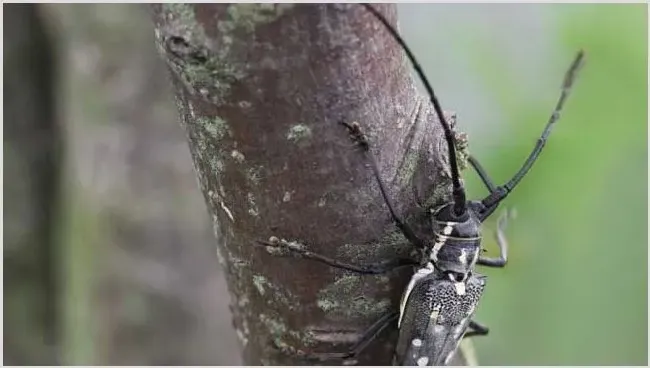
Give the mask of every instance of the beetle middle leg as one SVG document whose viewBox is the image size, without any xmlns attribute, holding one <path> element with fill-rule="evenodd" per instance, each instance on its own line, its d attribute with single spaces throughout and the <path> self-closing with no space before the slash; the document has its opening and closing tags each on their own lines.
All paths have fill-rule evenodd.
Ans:
<svg viewBox="0 0 650 368">
<path fill-rule="evenodd" d="M 507 262 L 507 258 L 508 244 L 505 234 L 505 229 L 507 225 L 508 218 L 514 217 L 514 210 L 506 210 L 499 218 L 497 222 L 496 240 L 499 247 L 500 253 L 499 257 L 496 258 L 480 256 L 476 264 L 489 267 L 496 267 L 500 268 L 505 266 Z"/>
<path fill-rule="evenodd" d="M 288 253 L 298 257 L 314 260 L 328 265 L 337 268 L 362 274 L 382 274 L 404 267 L 411 267 L 418 264 L 414 260 L 406 258 L 397 258 L 375 263 L 361 265 L 344 262 L 307 250 L 300 244 L 273 237 L 267 241 L 256 240 L 257 244 L 271 249 L 271 251 L 276 251 Z"/>
</svg>

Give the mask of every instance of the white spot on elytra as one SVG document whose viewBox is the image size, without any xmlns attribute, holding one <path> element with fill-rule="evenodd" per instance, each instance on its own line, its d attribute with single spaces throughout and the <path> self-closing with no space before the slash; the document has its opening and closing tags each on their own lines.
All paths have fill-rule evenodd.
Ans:
<svg viewBox="0 0 650 368">
<path fill-rule="evenodd" d="M 434 328 L 434 333 L 438 334 L 442 334 L 444 332 L 445 328 L 444 326 L 437 324 Z"/>
<path fill-rule="evenodd" d="M 443 234 L 446 235 L 450 235 L 452 233 L 453 229 L 453 227 L 449 224 L 451 223 L 447 223 L 447 224 L 443 230 Z"/>
<path fill-rule="evenodd" d="M 462 282 L 458 282 L 454 284 L 456 291 L 457 295 L 464 295 L 466 291 L 465 284 Z"/>
<path fill-rule="evenodd" d="M 428 357 L 422 357 L 418 359 L 417 360 L 417 365 L 420 366 L 426 366 L 429 360 Z"/>
<path fill-rule="evenodd" d="M 430 319 L 433 321 L 437 320 L 439 316 L 441 308 L 441 305 L 437 304 L 439 305 L 435 305 L 431 314 L 430 315 Z"/>
<path fill-rule="evenodd" d="M 422 340 L 417 338 L 412 340 L 412 345 L 416 347 L 421 347 L 422 345 Z"/>
</svg>

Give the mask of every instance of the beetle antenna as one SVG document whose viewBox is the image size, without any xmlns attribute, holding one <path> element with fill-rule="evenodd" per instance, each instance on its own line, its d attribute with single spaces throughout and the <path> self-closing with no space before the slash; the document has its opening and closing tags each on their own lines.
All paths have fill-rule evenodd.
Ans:
<svg viewBox="0 0 650 368">
<path fill-rule="evenodd" d="M 584 57 L 584 50 L 579 50 L 573 62 L 567 71 L 562 85 L 561 94 L 553 111 L 543 131 L 534 148 L 522 166 L 510 181 L 504 185 L 500 186 L 487 197 L 482 202 L 485 207 L 490 208 L 496 205 L 506 198 L 506 197 L 523 178 L 527 173 L 538 158 L 547 141 L 548 138 L 554 126 L 557 122 L 559 118 L 565 102 L 570 92 L 577 75 L 578 71 L 582 65 Z"/>
<path fill-rule="evenodd" d="M 440 104 L 433 90 L 420 65 L 412 52 L 405 42 L 395 29 L 380 12 L 368 3 L 362 3 L 362 5 L 370 12 L 384 25 L 387 30 L 403 49 L 411 62 L 416 72 L 423 83 L 433 105 L 436 113 L 442 125 L 447 143 L 453 187 L 454 214 L 460 217 L 466 214 L 466 195 L 465 190 L 461 182 L 458 168 L 455 143 L 451 129 L 445 118 Z"/>
</svg>

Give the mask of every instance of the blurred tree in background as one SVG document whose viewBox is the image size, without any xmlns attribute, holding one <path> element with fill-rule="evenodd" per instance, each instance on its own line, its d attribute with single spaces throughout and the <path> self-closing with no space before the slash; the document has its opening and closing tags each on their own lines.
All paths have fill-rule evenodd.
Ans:
<svg viewBox="0 0 650 368">
<path fill-rule="evenodd" d="M 236 364 L 239 360 L 236 343 L 228 316 L 226 291 L 214 250 L 214 237 L 202 198 L 198 193 L 185 137 L 179 125 L 166 70 L 155 49 L 149 9 L 144 5 L 124 4 L 52 5 L 50 9 L 66 39 L 68 84 L 65 89 L 72 146 L 70 158 L 76 180 L 70 186 L 72 206 L 67 255 L 77 266 L 68 279 L 71 286 L 67 307 L 67 333 L 66 358 L 74 362 L 109 364 L 175 365 L 180 364 Z"/>
<path fill-rule="evenodd" d="M 4 50 L 4 114 L 4 178 L 3 182 L 4 208 L 4 313 L 4 350 L 8 361 L 18 364 L 39 365 L 58 362 L 56 347 L 60 335 L 58 329 L 61 325 L 59 307 L 61 266 L 56 238 L 60 214 L 60 181 L 62 170 L 63 131 L 57 113 L 55 92 L 58 87 L 56 40 L 48 28 L 37 5 L 10 4 L 5 7 L 3 30 L 5 35 Z"/>
<path fill-rule="evenodd" d="M 240 357 L 227 306 L 228 296 L 214 252 L 212 228 L 196 184 L 185 137 L 179 127 L 166 72 L 154 49 L 152 25 L 147 7 L 134 4 L 49 5 L 44 6 L 4 5 L 4 244 L 4 351 L 6 364 L 63 362 L 70 364 L 238 364 Z M 421 60 L 445 109 L 459 112 L 459 125 L 470 134 L 470 147 L 499 183 L 508 179 L 530 151 L 553 107 L 565 69 L 577 48 L 585 48 L 588 60 L 542 157 L 505 204 L 517 209 L 519 217 L 509 225 L 510 263 L 506 269 L 486 272 L 491 277 L 477 317 L 491 327 L 491 336 L 475 340 L 481 364 L 647 364 L 647 7 L 641 4 L 589 5 L 468 5 L 399 5 L 402 30 Z M 484 193 L 473 173 L 464 173 L 474 198 Z M 66 142 L 65 166 L 59 160 L 62 142 Z M 64 173 L 64 191 L 57 189 L 58 173 Z M 47 91 L 57 82 L 56 97 Z M 496 247 L 491 240 L 486 245 L 491 253 Z M 52 103 L 60 103 L 60 115 Z M 35 8 L 44 16 L 39 21 Z"/>
<path fill-rule="evenodd" d="M 39 352 L 38 334 L 23 342 L 21 330 L 42 320 L 36 308 L 54 307 L 37 299 L 25 299 L 31 294 L 47 296 L 53 291 L 64 292 L 57 326 L 63 330 L 58 346 L 64 362 L 79 364 L 235 364 L 239 361 L 238 348 L 228 313 L 225 286 L 213 249 L 214 238 L 203 201 L 197 189 L 186 141 L 178 122 L 166 71 L 155 50 L 151 20 L 146 5 L 114 4 L 61 5 L 29 5 L 40 10 L 60 40 L 61 62 L 56 71 L 62 78 L 57 90 L 64 117 L 67 143 L 64 216 L 54 219 L 62 237 L 57 239 L 43 232 L 38 224 L 22 224 L 27 234 L 48 239 L 23 240 L 26 255 L 37 258 L 51 255 L 39 249 L 59 246 L 60 272 L 57 277 L 63 280 L 65 288 L 51 291 L 43 285 L 25 287 L 10 294 L 10 284 L 5 283 L 5 311 L 5 320 L 18 325 L 10 331 L 5 323 L 4 346 L 8 363 L 28 362 L 45 364 L 52 361 L 33 358 Z M 5 143 L 19 122 L 27 125 L 30 121 L 20 117 L 33 111 L 6 99 L 21 97 L 16 86 L 31 80 L 18 72 L 25 68 L 36 77 L 38 68 L 48 72 L 47 59 L 36 59 L 42 64 L 33 67 L 25 53 L 5 52 L 5 79 L 5 105 L 20 109 L 13 115 L 5 108 Z M 34 176 L 27 179 L 7 169 L 5 226 L 21 218 L 9 201 L 35 205 L 33 218 L 49 208 L 49 200 L 18 197 L 27 183 L 55 184 L 56 180 Z M 32 132 L 23 136 L 15 147 L 44 149 L 48 146 Z M 28 274 L 5 267 L 6 280 L 28 282 Z M 9 145 L 5 144 L 5 167 L 12 168 L 22 162 L 7 153 Z M 10 241 L 5 236 L 5 260 L 7 267 L 14 260 Z M 19 40 L 24 31 L 8 31 L 5 22 L 5 40 Z M 39 281 L 47 269 L 34 264 L 31 276 Z M 34 111 L 51 116 L 50 107 L 28 106 Z M 24 27 L 44 27 L 38 23 L 16 19 Z M 6 20 L 14 18 L 10 10 L 3 14 Z M 32 44 L 48 52 L 48 45 Z M 44 175 L 51 170 L 40 169 L 37 174 Z M 19 60 L 9 65 L 8 56 Z"/>
</svg>

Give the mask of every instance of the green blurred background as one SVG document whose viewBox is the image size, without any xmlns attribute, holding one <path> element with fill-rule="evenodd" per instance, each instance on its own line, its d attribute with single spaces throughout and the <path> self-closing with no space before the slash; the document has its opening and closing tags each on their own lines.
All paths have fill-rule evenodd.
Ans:
<svg viewBox="0 0 650 368">
<path fill-rule="evenodd" d="M 647 80 L 647 7 L 641 4 L 611 5 L 506 4 L 492 5 L 400 5 L 402 31 L 419 56 L 445 109 L 457 111 L 460 126 L 469 133 L 470 148 L 497 182 L 506 182 L 525 160 L 553 109 L 565 71 L 579 48 L 586 50 L 587 58 L 563 114 L 538 162 L 504 204 L 517 210 L 518 217 L 509 223 L 510 259 L 504 270 L 484 270 L 491 278 L 477 317 L 491 327 L 490 337 L 474 339 L 481 365 L 646 365 L 648 353 L 647 254 Z M 486 194 L 477 176 L 467 170 L 465 174 L 472 198 Z M 487 247 L 496 252 L 494 240 Z M 494 230 L 494 220 L 486 226 Z"/>
<path fill-rule="evenodd" d="M 530 152 L 557 99 L 564 72 L 580 47 L 588 56 L 562 116 L 538 162 L 504 205 L 517 209 L 518 217 L 509 223 L 510 257 L 507 269 L 484 271 L 491 277 L 477 317 L 491 328 L 490 337 L 474 339 L 481 365 L 647 365 L 647 281 L 647 6 L 643 4 L 610 5 L 508 4 L 488 5 L 398 4 L 401 31 L 418 56 L 445 109 L 458 112 L 458 125 L 469 134 L 470 148 L 498 183 L 509 179 Z M 66 143 L 64 193 L 54 241 L 61 286 L 55 307 L 62 318 L 63 353 L 57 358 L 41 339 L 42 327 L 33 315 L 42 299 L 37 281 L 4 276 L 4 339 L 5 363 L 43 364 L 57 360 L 70 364 L 239 364 L 237 341 L 230 324 L 225 285 L 213 252 L 213 235 L 195 179 L 184 135 L 179 125 L 165 70 L 155 51 L 147 6 L 132 4 L 38 5 L 61 61 L 56 94 Z M 28 273 L 39 268 L 39 260 L 31 260 L 38 248 L 25 241 L 25 224 L 16 222 L 27 206 L 20 188 L 33 179 L 16 163 L 22 145 L 4 128 L 4 265 Z M 482 197 L 486 190 L 469 170 L 464 173 L 472 197 Z M 10 72 L 7 60 L 13 56 L 5 47 L 5 75 Z M 3 124 L 18 124 L 7 118 L 7 99 Z M 17 34 L 4 30 L 5 43 Z M 491 253 L 497 249 L 491 238 L 486 245 Z M 3 18 L 15 15 L 3 5 Z M 489 233 L 494 227 L 494 219 L 486 224 Z M 12 92 L 5 79 L 5 96 Z"/>
</svg>

